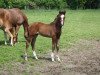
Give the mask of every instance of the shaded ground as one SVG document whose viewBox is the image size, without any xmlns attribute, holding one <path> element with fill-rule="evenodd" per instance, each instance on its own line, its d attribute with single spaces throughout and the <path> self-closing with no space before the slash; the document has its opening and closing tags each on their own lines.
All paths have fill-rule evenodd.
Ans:
<svg viewBox="0 0 100 75">
<path fill-rule="evenodd" d="M 42 54 L 40 55 L 39 53 L 39 57 L 40 57 L 38 61 L 34 59 L 29 58 L 29 61 L 27 62 L 26 63 L 23 59 L 23 62 L 13 62 L 0 66 L 0 75 L 100 75 L 100 41 L 98 40 L 94 41 L 96 40 L 89 40 L 91 41 L 84 40 L 80 40 L 74 44 L 70 43 L 73 46 L 69 49 L 65 49 L 60 52 L 60 54 L 62 61 L 61 63 L 57 62 L 51 62 L 49 54 Z"/>
</svg>

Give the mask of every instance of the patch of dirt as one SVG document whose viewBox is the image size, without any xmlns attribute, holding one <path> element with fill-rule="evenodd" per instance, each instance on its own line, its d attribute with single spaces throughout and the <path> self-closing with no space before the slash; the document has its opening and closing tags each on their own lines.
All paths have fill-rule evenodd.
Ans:
<svg viewBox="0 0 100 75">
<path fill-rule="evenodd" d="M 100 75 L 100 41 L 98 40 L 81 40 L 77 41 L 74 45 L 73 43 L 70 49 L 68 49 L 60 50 L 60 54 L 62 61 L 61 63 L 57 62 L 58 61 L 54 62 L 51 62 L 51 61 L 50 57 L 48 53 L 46 54 L 39 54 L 39 60 L 31 59 L 29 57 L 29 61 L 27 63 L 26 61 L 20 62 L 13 62 L 6 64 L 1 67 L 0 68 L 0 75 Z M 6 65 L 10 65 L 9 67 Z"/>
</svg>

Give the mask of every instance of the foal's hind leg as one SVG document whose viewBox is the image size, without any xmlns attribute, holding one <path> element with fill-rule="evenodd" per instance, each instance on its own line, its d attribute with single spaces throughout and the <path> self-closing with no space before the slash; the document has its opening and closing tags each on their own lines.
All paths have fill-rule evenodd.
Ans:
<svg viewBox="0 0 100 75">
<path fill-rule="evenodd" d="M 32 48 L 33 52 L 33 57 L 34 55 L 35 59 L 38 59 L 35 51 L 35 46 L 34 48 L 36 40 L 37 36 L 38 35 L 34 35 L 34 36 L 31 43 Z"/>
</svg>

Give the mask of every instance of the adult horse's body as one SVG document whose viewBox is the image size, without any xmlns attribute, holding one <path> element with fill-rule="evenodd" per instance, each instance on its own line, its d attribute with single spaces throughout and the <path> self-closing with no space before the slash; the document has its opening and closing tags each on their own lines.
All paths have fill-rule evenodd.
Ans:
<svg viewBox="0 0 100 75">
<path fill-rule="evenodd" d="M 37 36 L 40 35 L 47 37 L 53 38 L 52 39 L 52 49 L 51 58 L 53 62 L 54 60 L 54 52 L 55 48 L 57 51 L 57 55 L 56 55 L 59 62 L 60 60 L 60 59 L 58 55 L 59 47 L 59 45 L 58 45 L 61 33 L 61 29 L 63 24 L 64 26 L 65 13 L 67 12 L 63 11 L 59 11 L 59 13 L 55 19 L 54 21 L 49 24 L 42 23 L 40 22 L 36 22 L 30 25 L 29 30 L 29 38 L 26 39 L 26 45 L 25 56 L 25 60 L 27 60 L 27 50 L 29 46 L 30 42 L 32 47 L 33 52 L 33 56 L 34 55 L 36 59 L 38 59 L 36 55 L 36 53 L 34 47 L 36 39 Z"/>
<path fill-rule="evenodd" d="M 16 8 L 10 9 L 6 9 L 0 8 L 0 28 L 4 31 L 5 35 L 5 41 L 6 39 L 6 32 L 11 38 L 11 45 L 13 45 L 14 41 L 14 37 L 17 37 L 18 31 L 20 27 L 21 24 L 23 24 L 24 30 L 24 36 L 27 37 L 28 37 L 28 25 L 29 27 L 27 17 L 25 15 L 20 9 Z"/>
</svg>

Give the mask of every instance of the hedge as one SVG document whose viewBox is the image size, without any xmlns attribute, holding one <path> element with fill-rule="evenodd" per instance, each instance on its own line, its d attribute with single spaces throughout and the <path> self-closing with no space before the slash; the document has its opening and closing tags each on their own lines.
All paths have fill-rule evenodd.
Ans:
<svg viewBox="0 0 100 75">
<path fill-rule="evenodd" d="M 26 8 L 31 9 L 37 8 L 35 9 L 39 8 L 48 9 L 62 9 L 66 8 L 75 9 L 81 9 L 79 8 L 83 9 L 87 9 L 87 8 L 91 9 L 95 9 L 100 8 L 100 0 L 0 0 L 0 8 L 11 8 L 16 7 L 22 9 Z"/>
</svg>

